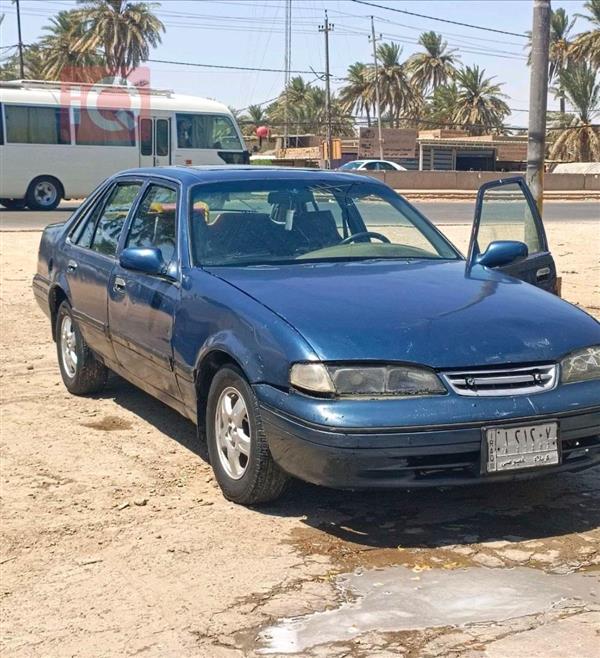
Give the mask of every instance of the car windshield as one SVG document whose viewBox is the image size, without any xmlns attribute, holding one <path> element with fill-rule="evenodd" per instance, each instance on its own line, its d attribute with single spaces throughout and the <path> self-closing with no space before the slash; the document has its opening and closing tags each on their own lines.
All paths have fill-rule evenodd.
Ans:
<svg viewBox="0 0 600 658">
<path fill-rule="evenodd" d="M 358 169 L 363 163 L 363 161 L 353 161 L 346 163 L 339 168 L 342 170 L 349 170 Z"/>
<path fill-rule="evenodd" d="M 455 259 L 460 257 L 456 251 L 427 220 L 393 191 L 372 182 L 347 183 L 343 182 L 294 180 L 253 180 L 197 185 L 192 190 L 190 212 L 192 253 L 195 264 L 209 266 L 257 265 L 314 261 L 389 259 Z"/>
</svg>

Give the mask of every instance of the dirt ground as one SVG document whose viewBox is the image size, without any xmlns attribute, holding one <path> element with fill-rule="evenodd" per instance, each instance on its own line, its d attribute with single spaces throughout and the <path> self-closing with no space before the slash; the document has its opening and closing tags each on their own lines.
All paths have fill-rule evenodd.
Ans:
<svg viewBox="0 0 600 658">
<path fill-rule="evenodd" d="M 264 629 L 284 619 L 354 605 L 353 596 L 341 587 L 336 575 L 404 565 L 418 581 L 423 572 L 484 568 L 502 576 L 502 570 L 525 566 L 531 573 L 560 575 L 566 584 L 584 575 L 593 592 L 590 601 L 563 598 L 555 605 L 532 609 L 531 614 L 460 625 L 442 625 L 398 631 L 340 629 L 338 638 L 323 644 L 316 638 L 299 656 L 420 656 L 584 658 L 597 656 L 600 621 L 600 475 L 599 470 L 514 485 L 420 492 L 347 493 L 296 483 L 280 502 L 255 510 L 237 506 L 222 499 L 190 422 L 115 376 L 103 394 L 88 399 L 69 396 L 61 383 L 48 323 L 34 301 L 31 290 L 39 232 L 1 234 L 1 445 L 0 650 L 5 657 L 64 656 L 225 657 L 257 655 L 266 648 Z M 600 317 L 600 226 L 589 223 L 571 224 L 567 234 L 555 223 L 548 227 L 563 282 L 563 296 Z M 468 226 L 448 228 L 450 238 L 464 249 Z M 406 604 L 390 596 L 390 606 Z"/>
</svg>

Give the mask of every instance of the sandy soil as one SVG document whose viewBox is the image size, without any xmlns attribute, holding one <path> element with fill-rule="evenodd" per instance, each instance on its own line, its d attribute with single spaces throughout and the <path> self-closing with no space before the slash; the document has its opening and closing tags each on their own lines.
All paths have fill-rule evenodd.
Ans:
<svg viewBox="0 0 600 658">
<path fill-rule="evenodd" d="M 229 504 L 219 494 L 192 425 L 170 409 L 115 377 L 104 393 L 91 399 L 68 396 L 60 380 L 48 323 L 34 302 L 30 287 L 40 233 L 4 233 L 0 236 L 2 276 L 1 299 L 2 364 L 1 381 L 1 649 L 3 656 L 141 656 L 207 657 L 255 655 L 258 631 L 280 618 L 338 606 L 341 597 L 332 580 L 335 573 L 401 563 L 418 570 L 479 565 L 507 568 L 520 564 L 557 573 L 594 573 L 600 566 L 600 475 L 597 470 L 528 485 L 419 493 L 339 493 L 297 483 L 281 502 L 256 511 Z M 542 655 L 542 641 L 526 634 L 547 627 L 555 647 L 568 646 L 574 628 L 589 648 L 597 639 L 590 607 L 566 607 L 543 614 L 465 629 L 436 628 L 400 633 L 378 633 L 311 649 L 306 655 L 500 656 L 514 637 L 530 638 L 528 655 Z M 558 265 L 564 276 L 564 295 L 600 316 L 598 226 L 571 225 L 568 235 L 549 236 L 559 246 Z M 450 235 L 460 247 L 462 237 L 452 229 Z"/>
</svg>

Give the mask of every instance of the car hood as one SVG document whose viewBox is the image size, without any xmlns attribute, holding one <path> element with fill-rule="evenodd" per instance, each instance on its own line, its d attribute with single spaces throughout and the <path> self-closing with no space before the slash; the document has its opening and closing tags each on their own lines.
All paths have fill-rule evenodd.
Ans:
<svg viewBox="0 0 600 658">
<path fill-rule="evenodd" d="M 516 279 L 479 267 L 466 277 L 464 261 L 357 261 L 236 268 L 211 268 L 211 272 L 252 297 L 283 318 L 303 336 L 321 360 L 336 361 L 354 360 L 399 361 L 425 364 L 435 368 L 448 368 L 483 365 L 554 361 L 573 350 L 600 342 L 600 324 L 584 312 L 553 295 Z"/>
</svg>

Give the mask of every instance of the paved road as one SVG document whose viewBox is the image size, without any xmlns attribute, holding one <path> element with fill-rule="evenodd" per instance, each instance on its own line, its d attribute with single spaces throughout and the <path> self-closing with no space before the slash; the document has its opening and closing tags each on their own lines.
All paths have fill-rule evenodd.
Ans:
<svg viewBox="0 0 600 658">
<path fill-rule="evenodd" d="M 35 212 L 27 210 L 20 210 L 12 211 L 0 208 L 0 230 L 39 230 L 51 223 L 65 221 L 76 207 L 76 203 L 69 202 L 61 204 L 58 210 L 51 212 Z M 444 202 L 428 201 L 414 203 L 421 211 L 435 222 L 441 224 L 448 223 L 452 224 L 471 223 L 473 217 L 474 207 L 474 202 Z M 544 208 L 544 221 L 600 221 L 600 202 L 546 202 Z"/>
</svg>

